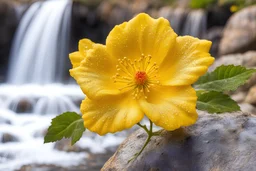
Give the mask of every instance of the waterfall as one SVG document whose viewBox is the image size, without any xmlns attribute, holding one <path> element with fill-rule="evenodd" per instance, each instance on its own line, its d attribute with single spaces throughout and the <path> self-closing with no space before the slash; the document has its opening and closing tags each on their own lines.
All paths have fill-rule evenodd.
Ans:
<svg viewBox="0 0 256 171">
<path fill-rule="evenodd" d="M 6 170 L 10 171 L 19 170 L 21 166 L 29 164 L 35 164 L 39 163 L 69 167 L 73 165 L 77 165 L 84 160 L 87 155 L 86 153 L 68 153 L 54 149 L 54 144 L 43 144 L 43 138 L 52 118 L 61 113 L 67 111 L 74 111 L 79 113 L 79 104 L 84 97 L 79 87 L 71 84 L 66 85 L 62 83 L 63 73 L 67 71 L 65 61 L 68 61 L 68 49 L 72 1 L 70 0 L 48 0 L 33 3 L 23 15 L 20 22 L 14 38 L 10 57 L 8 72 L 8 82 L 0 85 L 0 170 Z"/>
<path fill-rule="evenodd" d="M 16 32 L 11 51 L 8 72 L 8 79 L 6 84 L 0 86 L 0 108 L 9 109 L 17 113 L 30 113 L 43 115 L 48 114 L 59 114 L 66 111 L 74 111 L 79 112 L 78 103 L 85 97 L 77 85 L 67 85 L 61 84 L 65 73 L 67 73 L 66 62 L 68 62 L 69 37 L 70 27 L 72 0 L 49 0 L 43 2 L 39 1 L 32 4 L 22 17 L 20 23 Z"/>
<path fill-rule="evenodd" d="M 10 65 L 8 71 L 8 83 L 13 84 L 24 84 L 28 83 L 39 84 L 47 84 L 57 82 L 62 82 L 64 70 L 66 60 L 64 60 L 68 53 L 69 32 L 70 24 L 71 1 L 67 0 L 49 0 L 45 2 L 37 2 L 33 4 L 24 15 L 17 30 L 11 52 L 10 61 Z"/>
<path fill-rule="evenodd" d="M 182 35 L 190 35 L 196 37 L 202 38 L 205 35 L 207 27 L 207 17 L 205 11 L 200 9 L 201 10 L 194 10 L 190 11 L 186 19 L 184 27 L 182 33 Z"/>
<path fill-rule="evenodd" d="M 205 11 L 201 9 L 188 11 L 186 9 L 182 8 L 177 8 L 163 7 L 159 12 L 159 16 L 161 16 L 168 19 L 169 20 L 174 31 L 180 35 L 190 35 L 195 37 L 202 38 L 204 37 L 207 29 L 207 15 Z"/>
</svg>

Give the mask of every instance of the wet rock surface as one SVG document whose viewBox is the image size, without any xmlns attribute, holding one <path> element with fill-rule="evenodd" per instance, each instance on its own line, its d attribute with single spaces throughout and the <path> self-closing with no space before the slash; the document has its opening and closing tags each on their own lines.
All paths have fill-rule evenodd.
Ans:
<svg viewBox="0 0 256 171">
<path fill-rule="evenodd" d="M 3 133 L 1 137 L 1 138 L 0 142 L 3 143 L 14 142 L 18 142 L 19 141 L 18 138 L 13 135 L 9 133 Z"/>
<path fill-rule="evenodd" d="M 256 117 L 249 114 L 240 112 L 234 113 L 228 113 L 219 115 L 215 114 L 209 114 L 204 112 L 200 112 L 200 117 L 196 124 L 188 127 L 169 132 L 163 130 L 160 136 L 152 138 L 149 144 L 138 158 L 129 164 L 127 162 L 134 154 L 140 150 L 147 136 L 147 134 L 141 129 L 135 132 L 124 141 L 113 156 L 106 163 L 102 169 L 104 171 L 135 170 L 145 171 L 152 170 L 159 170 L 198 171 L 204 171 L 215 170 L 228 171 L 232 170 L 251 171 L 256 169 L 255 163 L 256 157 Z"/>
<path fill-rule="evenodd" d="M 249 50 L 256 50 L 256 5 L 243 9 L 232 16 L 225 27 L 224 33 L 223 37 L 219 46 L 219 54 L 221 55 L 225 54 L 238 53 L 245 52 Z"/>
</svg>

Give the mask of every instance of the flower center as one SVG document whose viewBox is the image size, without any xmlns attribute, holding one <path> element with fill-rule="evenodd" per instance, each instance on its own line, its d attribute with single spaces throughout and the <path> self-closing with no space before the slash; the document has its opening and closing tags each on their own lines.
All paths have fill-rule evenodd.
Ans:
<svg viewBox="0 0 256 171">
<path fill-rule="evenodd" d="M 135 75 L 135 79 L 137 84 L 140 85 L 144 85 L 145 84 L 147 80 L 147 76 L 146 72 L 142 71 L 138 71 Z"/>
<path fill-rule="evenodd" d="M 155 85 L 159 84 L 158 67 L 156 63 L 152 63 L 151 60 L 151 55 L 147 55 L 141 54 L 141 57 L 137 60 L 132 61 L 124 56 L 122 59 L 118 59 L 119 64 L 116 66 L 117 70 L 116 74 L 113 77 L 114 82 L 119 84 L 120 88 L 119 89 L 120 91 L 125 90 L 133 90 L 132 96 L 133 95 L 135 99 L 137 99 L 143 96 L 147 99 L 147 95 L 150 91 L 150 88 Z"/>
</svg>

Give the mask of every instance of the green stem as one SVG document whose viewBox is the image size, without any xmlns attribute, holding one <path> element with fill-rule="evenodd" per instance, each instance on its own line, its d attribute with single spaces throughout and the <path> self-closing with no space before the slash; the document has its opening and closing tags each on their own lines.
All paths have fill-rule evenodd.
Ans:
<svg viewBox="0 0 256 171">
<path fill-rule="evenodd" d="M 147 129 L 146 125 L 141 125 L 139 122 L 137 125 L 144 129 L 148 135 L 148 136 L 141 150 L 132 157 L 128 162 L 128 163 L 137 158 L 143 151 L 150 141 L 153 135 L 154 136 L 160 135 L 153 132 L 153 123 L 150 119 L 150 128 L 148 131 L 148 127 Z"/>
</svg>

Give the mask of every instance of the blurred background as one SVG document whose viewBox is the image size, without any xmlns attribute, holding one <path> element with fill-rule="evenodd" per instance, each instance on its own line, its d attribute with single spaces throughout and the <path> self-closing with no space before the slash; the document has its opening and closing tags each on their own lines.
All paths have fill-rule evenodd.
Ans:
<svg viewBox="0 0 256 171">
<path fill-rule="evenodd" d="M 84 96 L 80 89 L 69 75 L 68 71 L 71 67 L 67 54 L 77 50 L 78 39 L 88 38 L 97 43 L 104 43 L 109 32 L 114 26 L 130 19 L 135 15 L 141 12 L 145 12 L 156 18 L 163 17 L 169 20 L 175 32 L 181 35 L 191 35 L 199 38 L 211 40 L 213 44 L 210 52 L 217 60 L 210 70 L 222 64 L 230 64 L 243 65 L 247 67 L 256 67 L 256 0 L 118 0 L 12 0 L 0 0 L 0 125 L 0 171 L 16 170 L 20 171 L 55 170 L 83 170 L 94 171 L 99 170 L 107 159 L 113 154 L 117 147 L 132 130 L 102 137 L 86 131 L 82 139 L 75 146 L 70 146 L 70 140 L 62 140 L 56 143 L 43 144 L 43 138 L 53 117 L 65 111 L 74 111 L 79 112 L 79 105 Z M 232 93 L 232 98 L 238 101 L 243 111 L 256 114 L 256 76 L 253 76 L 247 84 Z"/>
</svg>

